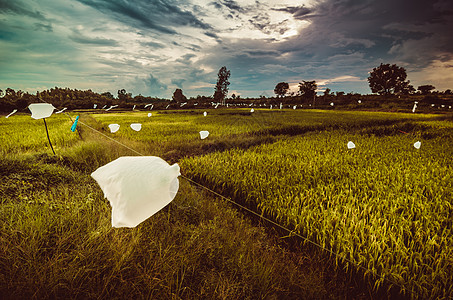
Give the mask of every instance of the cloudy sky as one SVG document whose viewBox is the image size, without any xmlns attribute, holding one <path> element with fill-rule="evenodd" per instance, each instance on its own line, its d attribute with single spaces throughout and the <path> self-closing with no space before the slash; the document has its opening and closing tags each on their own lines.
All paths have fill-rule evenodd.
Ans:
<svg viewBox="0 0 453 300">
<path fill-rule="evenodd" d="M 213 95 L 218 69 L 225 65 L 231 72 L 230 92 L 245 97 L 255 97 L 262 94 L 271 96 L 276 83 L 286 81 L 296 92 L 298 83 L 304 80 L 316 80 L 320 92 L 326 88 L 336 91 L 371 93 L 367 81 L 368 72 L 381 63 L 396 64 L 406 68 L 409 80 L 416 87 L 423 84 L 433 84 L 438 90 L 453 89 L 453 0 L 218 0 L 0 0 L 0 89 L 12 88 L 32 92 L 58 86 L 117 94 L 117 90 L 123 88 L 134 95 L 156 96 L 170 98 L 175 88 L 181 88 L 186 96 Z"/>
</svg>

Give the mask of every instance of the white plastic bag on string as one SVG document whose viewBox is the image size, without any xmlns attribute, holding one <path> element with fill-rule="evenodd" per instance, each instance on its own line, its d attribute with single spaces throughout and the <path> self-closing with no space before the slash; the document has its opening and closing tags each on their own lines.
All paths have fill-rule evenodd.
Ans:
<svg viewBox="0 0 453 300">
<path fill-rule="evenodd" d="M 209 135 L 209 131 L 200 131 L 199 134 L 200 134 L 200 138 L 203 139 L 207 138 Z"/>
<path fill-rule="evenodd" d="M 111 222 L 113 227 L 135 227 L 156 213 L 170 203 L 176 195 L 179 188 L 179 182 L 177 177 L 180 175 L 180 167 L 176 164 L 171 166 L 161 158 L 153 156 L 130 156 L 128 157 L 121 157 L 97 169 L 91 175 L 98 183 L 112 207 Z"/>
<path fill-rule="evenodd" d="M 120 125 L 118 124 L 109 124 L 108 126 L 112 134 L 113 133 L 114 133 L 118 131 L 120 127 Z"/>
<path fill-rule="evenodd" d="M 18 109 L 14 109 L 11 113 L 6 116 L 5 117 L 5 118 L 9 118 L 11 116 L 18 111 L 16 110 Z"/>
<path fill-rule="evenodd" d="M 140 123 L 134 123 L 130 124 L 130 127 L 135 131 L 140 131 L 142 127 L 142 124 Z"/>
<path fill-rule="evenodd" d="M 33 103 L 28 106 L 28 107 L 32 114 L 31 117 L 34 119 L 40 119 L 50 117 L 55 109 L 55 108 L 52 104 L 44 103 Z"/>
</svg>

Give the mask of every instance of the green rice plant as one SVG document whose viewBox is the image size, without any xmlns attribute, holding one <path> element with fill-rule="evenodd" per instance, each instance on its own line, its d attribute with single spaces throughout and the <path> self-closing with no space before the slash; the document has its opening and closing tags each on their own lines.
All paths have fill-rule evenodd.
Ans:
<svg viewBox="0 0 453 300">
<path fill-rule="evenodd" d="M 368 270 L 365 274 L 376 280 L 376 288 L 384 281 L 375 274 L 388 278 L 411 296 L 450 298 L 453 294 L 452 267 L 453 247 L 452 228 L 453 168 L 453 137 L 448 125 L 432 127 L 426 131 L 387 136 L 363 135 L 348 131 L 329 131 L 308 134 L 245 150 L 236 149 L 181 161 L 183 174 L 210 186 L 220 192 L 233 197 L 240 195 L 245 197 L 242 201 L 256 205 L 259 211 L 296 230 L 324 247 L 336 251 L 343 260 L 347 259 Z M 355 142 L 358 148 L 348 150 L 345 145 L 349 139 Z M 415 149 L 412 144 L 420 138 L 423 147 Z M 422 139 L 424 134 L 429 134 L 430 139 Z M 443 124 L 426 122 L 423 125 Z"/>
<path fill-rule="evenodd" d="M 34 120 L 28 115 L 14 115 L 9 118 L 0 118 L 0 155 L 4 156 L 7 155 L 21 154 L 25 152 L 37 152 L 44 151 L 52 152 L 49 145 L 43 120 Z M 46 119 L 50 139 L 54 148 L 57 152 L 61 149 L 72 145 L 81 139 L 77 133 L 70 130 L 72 122 L 65 114 L 53 115 Z"/>
</svg>

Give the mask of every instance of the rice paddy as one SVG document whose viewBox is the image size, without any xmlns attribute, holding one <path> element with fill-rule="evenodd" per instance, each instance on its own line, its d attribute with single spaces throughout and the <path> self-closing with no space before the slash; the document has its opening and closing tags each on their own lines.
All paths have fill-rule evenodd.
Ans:
<svg viewBox="0 0 453 300">
<path fill-rule="evenodd" d="M 51 139 L 58 154 L 51 157 L 43 123 L 23 114 L 0 120 L 2 153 L 1 218 L 1 240 L 3 257 L 0 266 L 5 275 L 0 279 L 10 288 L 14 282 L 4 276 L 12 276 L 32 290 L 33 286 L 48 287 L 68 291 L 76 283 L 53 269 L 50 277 L 39 283 L 14 271 L 15 266 L 31 265 L 40 257 L 53 260 L 57 266 L 64 267 L 64 256 L 68 256 L 74 273 L 75 253 L 82 250 L 65 238 L 78 239 L 83 247 L 87 273 L 78 279 L 82 287 L 89 274 L 99 280 L 107 265 L 111 285 L 105 285 L 102 296 L 114 295 L 114 286 L 120 284 L 114 273 L 116 267 L 127 279 L 127 265 L 86 260 L 87 253 L 97 247 L 104 256 L 107 250 L 102 244 L 113 238 L 126 241 L 126 245 L 136 245 L 141 238 L 152 239 L 152 235 L 142 236 L 140 226 L 129 233 L 109 228 L 109 207 L 88 174 L 98 167 L 122 155 L 138 155 L 82 125 L 89 125 L 103 134 L 145 155 L 155 155 L 180 164 L 181 173 L 247 206 L 336 253 L 335 260 L 339 267 L 359 273 L 377 289 L 381 287 L 393 288 L 412 298 L 450 298 L 453 294 L 453 246 L 451 201 L 453 194 L 453 146 L 452 119 L 444 116 L 416 114 L 290 110 L 262 110 L 221 109 L 209 110 L 206 117 L 202 111 L 157 111 L 149 118 L 145 112 L 81 114 L 80 134 L 70 132 L 71 121 L 67 115 L 52 116 L 47 122 Z M 152 286 L 169 295 L 179 284 L 178 297 L 200 296 L 200 286 L 165 280 Z M 133 260 L 138 250 L 127 250 L 118 260 L 133 261 L 136 268 L 140 260 Z M 265 271 L 274 272 L 267 264 L 260 267 L 261 283 L 265 285 Z M 112 123 L 120 124 L 118 132 L 111 134 L 107 126 Z M 88 292 L 81 288 L 78 295 L 96 295 L 91 285 Z M 185 273 L 172 274 L 180 279 L 196 272 L 186 269 Z M 132 123 L 142 123 L 142 129 L 136 132 L 128 126 Z M 202 130 L 210 131 L 209 137 L 201 141 L 198 133 Z M 227 267 L 235 269 L 240 260 L 232 259 Z M 179 193 L 174 203 L 192 203 L 190 197 L 181 202 Z M 170 217 L 172 210 L 166 209 L 159 218 Z M 347 149 L 347 141 L 353 141 L 357 148 Z M 260 286 L 271 295 L 273 288 Z M 28 254 L 18 263 L 21 251 Z M 152 219 L 143 228 L 156 225 Z M 416 141 L 422 142 L 419 150 L 414 147 Z M 231 297 L 245 297 L 238 292 Z M 29 243 L 23 245 L 20 236 Z M 140 277 L 147 285 L 151 282 Z M 180 217 L 185 213 L 177 209 Z M 215 262 L 219 258 L 208 256 Z M 49 295 L 42 291 L 36 295 Z"/>
</svg>

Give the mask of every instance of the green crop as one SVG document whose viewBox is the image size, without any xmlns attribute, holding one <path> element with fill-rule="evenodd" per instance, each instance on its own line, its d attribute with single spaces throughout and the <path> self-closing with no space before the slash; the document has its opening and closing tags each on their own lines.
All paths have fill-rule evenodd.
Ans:
<svg viewBox="0 0 453 300">
<path fill-rule="evenodd" d="M 107 113 L 92 115 L 81 114 L 79 127 L 85 140 L 69 130 L 73 122 L 65 115 L 54 115 L 47 120 L 51 140 L 57 152 L 57 157 L 39 156 L 44 152 L 50 153 L 43 122 L 24 115 L 15 115 L 8 119 L 0 118 L 0 143 L 2 156 L 12 156 L 3 162 L 4 170 L 10 170 L 15 156 L 26 161 L 19 172 L 6 172 L 1 188 L 3 205 L 4 226 L 10 226 L 13 216 L 34 217 L 49 207 L 52 224 L 36 228 L 59 228 L 60 210 L 68 210 L 65 218 L 82 219 L 92 225 L 77 227 L 81 231 L 94 231 L 99 218 L 108 233 L 108 205 L 102 201 L 101 214 L 94 209 L 92 214 L 75 210 L 78 199 L 91 199 L 89 194 L 96 192 L 96 200 L 101 201 L 103 196 L 87 175 L 94 169 L 122 155 L 137 155 L 83 125 L 88 124 L 108 136 L 146 155 L 166 155 L 179 161 L 182 173 L 226 195 L 248 203 L 262 213 L 339 254 L 338 265 L 350 269 L 347 259 L 366 269 L 365 276 L 373 280 L 376 287 L 383 285 L 382 275 L 407 291 L 412 290 L 422 298 L 451 298 L 453 294 L 452 181 L 453 134 L 450 119 L 430 115 L 357 112 L 255 109 L 253 114 L 247 109 L 208 110 L 208 116 L 204 117 L 201 111 L 152 111 L 153 117 L 147 118 L 148 111 L 124 113 Z M 117 133 L 110 133 L 107 126 L 116 122 L 122 126 Z M 128 126 L 132 123 L 143 123 L 142 130 L 136 133 Z M 210 130 L 210 136 L 204 140 L 199 139 L 199 130 Z M 3 237 L 12 236 L 13 228 L 5 227 Z M 345 146 L 350 139 L 358 148 L 349 150 Z M 413 147 L 415 141 L 422 141 L 420 150 Z M 93 260 L 90 268 L 97 270 L 97 260 Z M 37 154 L 28 161 L 25 156 L 30 153 Z M 75 180 L 82 174 L 87 182 Z M 45 165 L 41 159 L 48 161 L 56 166 Z M 261 269 L 263 282 L 268 274 Z M 47 212 L 39 220 L 49 220 Z M 5 254 L 12 250 L 5 244 Z M 171 156 L 173 150 L 183 154 Z M 49 180 L 41 184 L 39 178 Z M 38 251 L 42 244 L 32 249 Z M 34 223 L 26 220 L 25 225 Z M 67 226 L 67 232 L 74 226 Z M 98 244 L 104 247 L 104 240 Z M 205 153 L 209 155 L 193 157 Z"/>
<path fill-rule="evenodd" d="M 361 129 L 354 131 L 337 130 L 312 133 L 245 150 L 234 149 L 221 153 L 212 153 L 206 156 L 183 160 L 181 164 L 183 174 L 199 181 L 224 194 L 256 205 L 260 212 L 297 231 L 312 240 L 367 269 L 366 275 L 374 278 L 376 287 L 381 285 L 384 277 L 401 286 L 403 291 L 411 290 L 423 298 L 435 297 L 446 298 L 453 296 L 453 234 L 452 230 L 453 214 L 452 204 L 453 192 L 453 136 L 451 132 L 451 123 L 447 121 L 427 121 L 415 128 L 411 134 L 395 132 L 390 135 L 381 135 L 389 131 L 375 128 L 376 136 L 371 129 L 360 135 Z M 351 139 L 358 148 L 348 150 L 346 144 Z M 412 144 L 418 140 L 422 142 L 421 149 L 415 149 Z M 372 276 L 376 273 L 383 277 Z"/>
<path fill-rule="evenodd" d="M 29 152 L 46 150 L 51 151 L 48 142 L 43 120 L 36 120 L 31 118 L 30 115 L 14 115 L 9 118 L 0 118 L 0 155 L 4 156 L 10 154 L 18 154 L 29 151 Z M 70 130 L 72 122 L 65 114 L 53 115 L 46 119 L 50 139 L 55 150 L 72 145 L 79 140 L 78 134 Z"/>
</svg>

